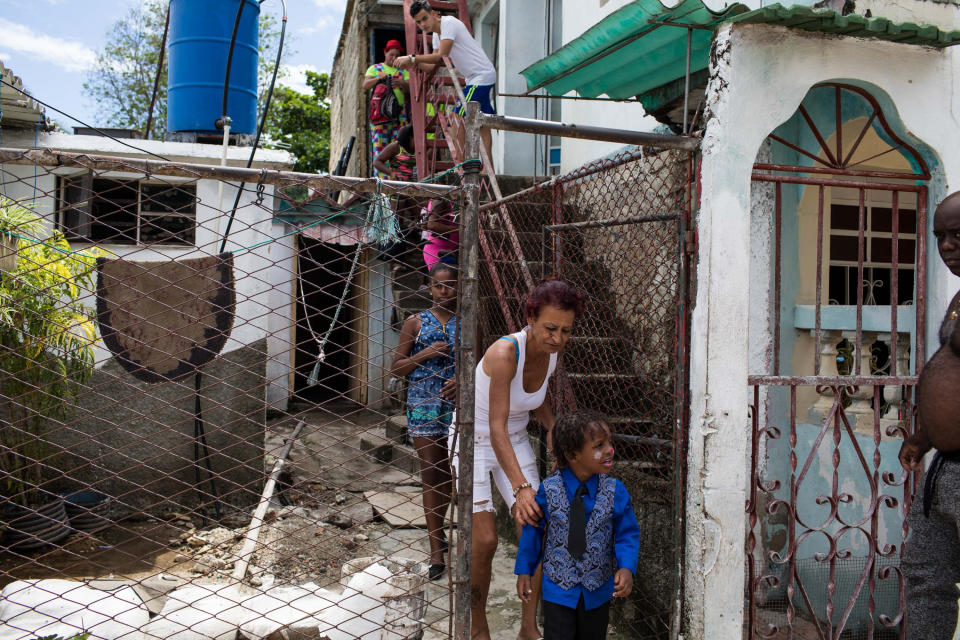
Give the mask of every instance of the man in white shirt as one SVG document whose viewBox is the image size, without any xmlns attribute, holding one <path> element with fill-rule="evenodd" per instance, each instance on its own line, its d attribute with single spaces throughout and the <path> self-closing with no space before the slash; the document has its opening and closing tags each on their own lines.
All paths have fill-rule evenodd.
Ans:
<svg viewBox="0 0 960 640">
<path fill-rule="evenodd" d="M 426 0 L 417 0 L 410 5 L 409 13 L 423 32 L 433 34 L 433 53 L 401 56 L 394 63 L 401 68 L 417 66 L 424 70 L 431 70 L 435 64 L 443 64 L 443 57 L 449 57 L 457 71 L 465 77 L 464 97 L 468 101 L 478 102 L 483 113 L 496 114 L 490 98 L 497 76 L 496 70 L 478 42 L 473 37 L 462 22 L 453 16 L 442 16 L 436 13 Z M 481 136 L 489 158 L 491 151 L 491 137 L 489 129 L 481 129 Z M 461 116 L 465 114 L 465 105 L 459 105 L 458 112 Z"/>
</svg>

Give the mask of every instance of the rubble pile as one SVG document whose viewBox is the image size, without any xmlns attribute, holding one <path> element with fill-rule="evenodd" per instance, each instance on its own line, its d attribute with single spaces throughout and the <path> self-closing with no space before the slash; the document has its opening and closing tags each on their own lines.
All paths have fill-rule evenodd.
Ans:
<svg viewBox="0 0 960 640">
<path fill-rule="evenodd" d="M 250 585 L 257 586 L 273 583 L 292 584 L 308 581 L 322 581 L 324 575 L 335 581 L 345 560 L 354 557 L 356 549 L 369 540 L 376 526 L 372 507 L 364 501 L 337 507 L 322 507 L 284 506 L 269 512 L 259 533 L 259 542 L 248 567 Z M 190 572 L 195 575 L 228 578 L 239 559 L 238 555 L 242 549 L 246 526 L 231 528 L 219 526 L 203 530 L 192 525 L 178 537 L 169 541 L 177 550 L 176 562 L 193 562 Z"/>
</svg>

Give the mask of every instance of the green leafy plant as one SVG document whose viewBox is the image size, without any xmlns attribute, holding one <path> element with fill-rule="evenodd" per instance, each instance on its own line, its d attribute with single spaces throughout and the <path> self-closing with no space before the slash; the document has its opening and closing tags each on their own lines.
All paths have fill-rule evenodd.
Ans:
<svg viewBox="0 0 960 640">
<path fill-rule="evenodd" d="M 15 268 L 0 273 L 0 396 L 3 412 L 0 423 L 0 491 L 11 501 L 27 504 L 32 496 L 31 489 L 40 485 L 48 447 L 45 436 L 50 423 L 65 419 L 71 402 L 93 370 L 93 345 L 96 338 L 92 310 L 82 304 L 81 299 L 93 286 L 96 251 L 73 251 L 61 232 L 55 231 L 47 237 L 42 237 L 45 227 L 43 218 L 27 206 L 0 196 L 0 232 L 17 239 L 17 259 Z"/>
</svg>

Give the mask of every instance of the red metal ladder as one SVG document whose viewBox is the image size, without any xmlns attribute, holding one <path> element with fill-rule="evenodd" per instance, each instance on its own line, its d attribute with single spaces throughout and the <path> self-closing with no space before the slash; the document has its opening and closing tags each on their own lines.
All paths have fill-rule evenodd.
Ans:
<svg viewBox="0 0 960 640">
<path fill-rule="evenodd" d="M 444 58 L 444 65 L 437 65 L 429 72 L 412 69 L 410 84 L 411 108 L 418 179 L 422 181 L 465 162 L 464 151 L 459 144 L 459 132 L 465 126 L 462 117 L 445 107 L 465 101 L 462 90 L 463 79 L 455 74 L 450 58 Z M 526 291 L 530 290 L 534 283 L 506 205 L 501 205 L 498 212 L 502 228 L 506 233 L 513 255 L 508 256 L 486 237 L 481 226 L 479 241 L 510 330 L 514 331 L 513 313 L 507 307 L 506 284 L 494 267 L 496 261 L 514 260 L 518 262 Z M 408 10 L 413 0 L 404 0 L 404 17 L 407 52 L 417 54 L 433 52 L 432 36 L 420 33 Z M 466 0 L 447 1 L 431 0 L 433 10 L 455 15 L 472 34 L 471 23 Z M 491 159 L 481 144 L 481 157 L 487 181 L 483 182 L 489 200 L 500 201 L 502 196 Z M 442 150 L 447 150 L 451 161 L 443 157 Z M 432 114 L 428 114 L 428 104 L 432 105 Z M 522 284 L 513 282 L 512 289 Z"/>
</svg>

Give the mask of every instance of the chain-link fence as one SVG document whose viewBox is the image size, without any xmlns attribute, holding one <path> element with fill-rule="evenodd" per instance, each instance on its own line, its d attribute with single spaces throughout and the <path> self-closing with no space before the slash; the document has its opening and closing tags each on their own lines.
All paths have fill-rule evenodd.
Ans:
<svg viewBox="0 0 960 640">
<path fill-rule="evenodd" d="M 4 638 L 74 637 L 109 638 L 436 638 L 452 636 L 454 589 L 466 583 L 456 564 L 459 543 L 446 448 L 454 400 L 441 389 L 454 373 L 458 339 L 456 267 L 425 272 L 427 263 L 456 263 L 456 244 L 449 242 L 425 258 L 421 229 L 448 241 L 464 202 L 462 188 L 297 174 L 267 167 L 249 170 L 142 159 L 3 149 L 0 156 L 0 514 L 0 635 Z"/>
<path fill-rule="evenodd" d="M 679 562 L 681 554 L 686 425 L 686 324 L 687 270 L 685 239 L 691 196 L 691 156 L 685 152 L 638 148 L 587 165 L 573 172 L 484 205 L 480 210 L 481 290 L 480 340 L 484 347 L 500 336 L 525 326 L 522 303 L 531 282 L 552 276 L 564 279 L 586 294 L 586 308 L 576 325 L 554 382 L 553 402 L 558 413 L 573 407 L 596 409 L 606 415 L 615 432 L 618 463 L 613 474 L 627 485 L 641 529 L 640 563 L 632 597 L 611 608 L 611 638 L 665 638 L 678 629 Z M 550 465 L 541 442 L 542 472 Z"/>
</svg>

